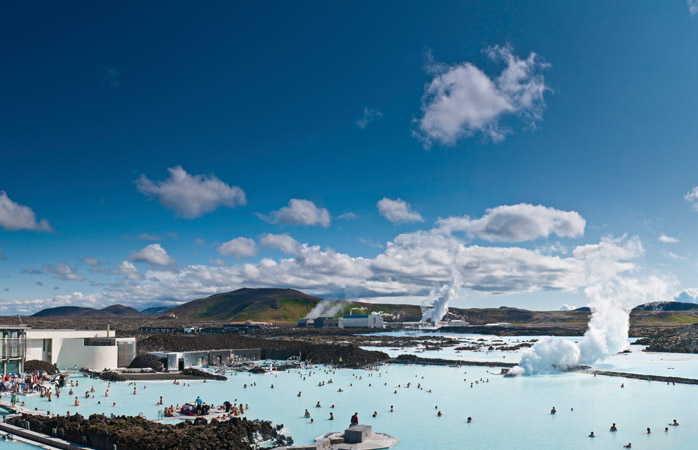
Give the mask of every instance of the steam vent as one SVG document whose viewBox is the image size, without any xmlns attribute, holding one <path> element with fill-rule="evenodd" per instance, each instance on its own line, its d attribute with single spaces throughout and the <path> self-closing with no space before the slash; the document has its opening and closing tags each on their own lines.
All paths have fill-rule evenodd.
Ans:
<svg viewBox="0 0 698 450">
<path fill-rule="evenodd" d="M 373 433 L 371 425 L 355 425 L 348 428 L 343 432 L 331 432 L 317 438 L 313 444 L 287 447 L 281 447 L 280 450 L 374 450 L 391 448 L 398 443 L 398 439 L 389 435 L 382 433 Z"/>
</svg>

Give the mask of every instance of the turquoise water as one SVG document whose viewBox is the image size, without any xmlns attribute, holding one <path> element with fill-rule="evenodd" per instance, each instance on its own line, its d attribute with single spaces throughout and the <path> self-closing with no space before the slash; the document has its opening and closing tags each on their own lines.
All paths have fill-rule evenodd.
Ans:
<svg viewBox="0 0 698 450">
<path fill-rule="evenodd" d="M 82 393 L 79 407 L 65 394 L 51 402 L 37 396 L 26 397 L 27 406 L 58 412 L 137 414 L 141 412 L 154 419 L 158 418 L 157 402 L 161 394 L 167 405 L 192 401 L 199 395 L 208 403 L 222 403 L 225 399 L 249 404 L 248 417 L 266 419 L 282 424 L 297 443 L 309 443 L 317 436 L 346 427 L 352 414 L 357 410 L 361 423 L 372 424 L 375 430 L 399 437 L 398 450 L 434 448 L 445 449 L 616 449 L 630 441 L 634 448 L 694 450 L 698 441 L 698 418 L 695 414 L 695 405 L 698 400 L 698 386 L 682 385 L 670 386 L 660 383 L 570 373 L 566 374 L 511 378 L 490 374 L 494 369 L 474 367 L 431 367 L 394 365 L 381 367 L 381 371 L 343 370 L 327 373 L 323 368 L 262 375 L 240 374 L 224 382 L 193 382 L 187 386 L 176 386 L 168 382 L 138 382 L 138 394 L 126 383 L 112 383 L 109 399 L 104 397 L 106 382 L 82 378 L 75 393 Z M 682 424 L 664 433 L 664 427 L 675 417 Z M 95 385 L 96 399 L 84 399 L 84 392 Z M 312 413 L 314 424 L 302 417 L 306 408 Z M 607 431 L 614 421 L 620 430 L 614 433 Z M 593 439 L 586 437 L 592 429 L 599 436 Z M 469 384 L 480 379 L 490 379 L 488 383 Z M 549 413 L 553 405 L 559 410 L 554 416 Z M 437 417 L 435 405 L 443 412 L 443 417 Z M 335 382 L 322 386 L 317 384 L 330 379 Z M 651 427 L 653 434 L 645 435 L 645 427 Z M 331 410 L 337 420 L 327 420 Z M 473 417 L 473 424 L 465 423 L 468 416 Z M 389 413 L 390 405 L 394 405 L 395 412 Z M 314 407 L 319 400 L 323 408 Z M 420 382 L 424 389 L 416 388 Z"/>
</svg>

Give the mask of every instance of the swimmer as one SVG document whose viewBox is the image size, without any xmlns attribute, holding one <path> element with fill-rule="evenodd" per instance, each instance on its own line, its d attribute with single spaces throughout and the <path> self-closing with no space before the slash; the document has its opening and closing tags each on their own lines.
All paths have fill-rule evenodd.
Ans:
<svg viewBox="0 0 698 450">
<path fill-rule="evenodd" d="M 647 431 L 646 434 L 651 434 L 651 432 L 650 427 L 647 427 Z"/>
<path fill-rule="evenodd" d="M 624 388 L 624 383 L 622 383 L 621 386 L 621 388 Z"/>
<path fill-rule="evenodd" d="M 440 411 L 438 411 L 437 416 L 440 417 L 442 416 L 442 412 Z"/>
<path fill-rule="evenodd" d="M 376 412 L 375 410 L 372 416 L 374 417 L 374 418 L 378 416 L 377 410 Z"/>
<path fill-rule="evenodd" d="M 627 448 L 629 448 L 627 449 L 631 448 L 631 442 L 630 442 L 626 445 L 622 447 Z"/>
<path fill-rule="evenodd" d="M 557 412 L 555 407 L 553 406 L 550 412 L 550 414 L 556 414 L 556 412 Z"/>
<path fill-rule="evenodd" d="M 472 418 L 470 417 L 467 418 L 467 423 L 471 423 L 472 422 Z"/>
<path fill-rule="evenodd" d="M 611 433 L 612 432 L 616 432 L 617 430 L 616 424 L 614 422 L 610 428 Z"/>
<path fill-rule="evenodd" d="M 308 410 L 309 409 L 305 409 L 304 418 L 310 418 L 311 416 Z"/>
<path fill-rule="evenodd" d="M 669 425 L 674 426 L 679 426 L 679 424 L 675 418 L 673 421 L 674 422 L 669 424 Z"/>
<path fill-rule="evenodd" d="M 330 412 L 330 415 L 328 420 L 334 420 L 334 416 L 332 412 Z"/>
<path fill-rule="evenodd" d="M 297 397 L 301 397 L 301 393 L 299 390 L 299 394 L 298 392 Z"/>
<path fill-rule="evenodd" d="M 317 408 L 321 408 L 321 404 L 319 400 L 315 406 Z"/>
<path fill-rule="evenodd" d="M 668 427 L 665 427 L 665 432 L 668 432 L 669 428 L 668 430 Z"/>
<path fill-rule="evenodd" d="M 392 404 L 390 407 L 390 412 L 394 412 L 394 408 Z"/>
<path fill-rule="evenodd" d="M 589 435 L 588 436 L 588 437 L 593 438 L 595 437 L 594 433 L 592 430 Z"/>
</svg>

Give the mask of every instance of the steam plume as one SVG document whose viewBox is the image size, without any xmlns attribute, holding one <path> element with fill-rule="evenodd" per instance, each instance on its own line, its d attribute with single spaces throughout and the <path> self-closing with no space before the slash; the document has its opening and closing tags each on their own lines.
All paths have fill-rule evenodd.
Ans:
<svg viewBox="0 0 698 450">
<path fill-rule="evenodd" d="M 336 314 L 345 306 L 345 302 L 338 300 L 323 300 L 319 303 L 307 314 L 306 319 L 314 319 L 320 317 L 332 317 Z"/>
<path fill-rule="evenodd" d="M 446 314 L 448 310 L 448 305 L 451 300 L 456 297 L 462 285 L 462 278 L 459 272 L 454 270 L 451 283 L 442 287 L 438 298 L 433 303 L 431 307 L 424 310 L 421 321 L 423 323 L 430 319 L 432 325 L 436 325 Z"/>
<path fill-rule="evenodd" d="M 654 276 L 643 278 L 634 278 L 623 275 L 634 268 L 633 264 L 621 262 L 641 255 L 644 251 L 638 239 L 628 239 L 624 237 L 617 239 L 606 238 L 598 245 L 581 247 L 577 256 L 584 258 L 587 284 L 584 290 L 592 313 L 587 330 L 579 344 L 563 339 L 548 337 L 541 339 L 532 347 L 524 350 L 519 365 L 512 369 L 512 374 L 529 374 L 551 372 L 573 368 L 581 364 L 590 364 L 623 350 L 627 347 L 630 311 L 638 304 L 671 298 L 672 281 L 667 279 Z"/>
</svg>

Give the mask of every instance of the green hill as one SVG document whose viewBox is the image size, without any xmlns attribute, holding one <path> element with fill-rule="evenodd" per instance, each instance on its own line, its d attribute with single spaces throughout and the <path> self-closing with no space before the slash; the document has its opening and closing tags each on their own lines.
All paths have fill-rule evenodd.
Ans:
<svg viewBox="0 0 698 450">
<path fill-rule="evenodd" d="M 243 288 L 235 291 L 215 295 L 183 304 L 169 311 L 179 318 L 242 321 L 266 321 L 295 322 L 309 313 L 322 299 L 308 295 L 293 289 L 281 289 L 267 288 L 257 289 Z"/>
</svg>

